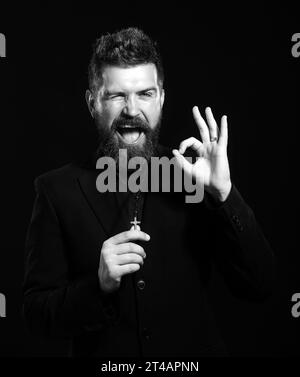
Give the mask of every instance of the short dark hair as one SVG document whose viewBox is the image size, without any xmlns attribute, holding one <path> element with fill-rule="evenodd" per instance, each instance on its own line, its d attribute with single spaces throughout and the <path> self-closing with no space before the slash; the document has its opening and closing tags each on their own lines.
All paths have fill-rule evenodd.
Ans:
<svg viewBox="0 0 300 377">
<path fill-rule="evenodd" d="M 120 30 L 114 33 L 104 35 L 97 39 L 93 47 L 93 52 L 88 71 L 89 88 L 92 92 L 97 91 L 100 85 L 102 72 L 103 68 L 109 65 L 123 67 L 129 67 L 144 64 L 152 63 L 156 66 L 158 77 L 158 81 L 161 88 L 163 85 L 164 75 L 161 56 L 160 55 L 157 44 L 147 35 L 141 30 L 137 28 L 130 27 L 130 28 Z"/>
</svg>

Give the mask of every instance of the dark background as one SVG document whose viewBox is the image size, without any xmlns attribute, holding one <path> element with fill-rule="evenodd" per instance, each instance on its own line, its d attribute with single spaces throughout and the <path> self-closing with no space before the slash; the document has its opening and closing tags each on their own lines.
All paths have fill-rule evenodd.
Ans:
<svg viewBox="0 0 300 377">
<path fill-rule="evenodd" d="M 278 259 L 278 274 L 273 295 L 263 304 L 244 303 L 232 297 L 223 285 L 220 277 L 216 275 L 212 285 L 210 298 L 215 309 L 221 331 L 233 356 L 275 356 L 300 355 L 298 343 L 300 319 L 291 316 L 291 296 L 300 290 L 300 258 L 298 244 L 298 187 L 297 134 L 300 117 L 299 105 L 300 59 L 291 55 L 291 36 L 300 30 L 296 7 L 285 3 L 268 6 L 263 4 L 247 6 L 244 2 L 238 6 L 212 4 L 206 7 L 201 3 L 162 8 L 162 4 L 147 2 L 113 3 L 110 8 L 99 2 L 97 8 L 92 4 L 80 8 L 70 4 L 68 8 L 34 7 L 2 9 L 0 15 L 0 31 L 7 36 L 7 59 L 0 59 L 1 205 L 0 293 L 5 294 L 7 302 L 7 318 L 0 318 L 0 356 L 44 356 L 63 355 L 67 345 L 58 341 L 47 341 L 33 337 L 26 330 L 21 316 L 24 244 L 34 198 L 33 179 L 40 174 L 81 157 L 95 148 L 97 135 L 85 103 L 84 94 L 87 87 L 87 68 L 93 41 L 104 32 L 112 32 L 123 27 L 138 26 L 159 42 L 164 61 L 166 97 L 161 142 L 175 148 L 184 137 L 199 136 L 191 114 L 192 105 L 197 104 L 203 112 L 206 106 L 211 106 L 217 119 L 226 113 L 229 124 L 229 156 L 232 179 L 254 212 Z"/>
</svg>

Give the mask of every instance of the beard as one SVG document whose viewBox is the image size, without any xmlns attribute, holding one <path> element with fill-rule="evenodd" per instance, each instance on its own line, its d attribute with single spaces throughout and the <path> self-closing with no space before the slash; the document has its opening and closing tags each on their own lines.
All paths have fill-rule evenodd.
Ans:
<svg viewBox="0 0 300 377">
<path fill-rule="evenodd" d="M 158 143 L 160 128 L 161 127 L 162 111 L 154 128 L 150 127 L 147 122 L 139 118 L 128 117 L 122 113 L 117 119 L 115 119 L 110 129 L 102 124 L 100 120 L 96 119 L 99 138 L 97 153 L 98 157 L 103 156 L 114 158 L 118 166 L 119 160 L 119 149 L 126 149 L 127 153 L 127 158 L 128 160 L 134 157 L 142 157 L 150 162 L 150 158 L 155 155 Z M 126 130 L 125 126 L 135 130 L 139 133 L 139 137 L 143 137 L 144 139 L 142 144 L 130 144 L 125 142 L 117 133 L 121 134 Z"/>
</svg>

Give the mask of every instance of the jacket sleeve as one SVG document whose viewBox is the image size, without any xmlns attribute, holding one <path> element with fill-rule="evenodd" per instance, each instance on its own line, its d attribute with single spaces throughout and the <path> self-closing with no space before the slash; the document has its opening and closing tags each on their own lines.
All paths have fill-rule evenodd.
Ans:
<svg viewBox="0 0 300 377">
<path fill-rule="evenodd" d="M 214 260 L 218 270 L 223 276 L 232 293 L 237 297 L 253 300 L 262 300 L 271 294 L 275 275 L 275 258 L 271 248 L 268 242 L 264 236 L 251 208 L 246 203 L 237 189 L 233 184 L 229 195 L 225 202 L 220 205 L 216 205 L 208 195 L 204 198 L 210 220 L 210 224 L 208 233 L 211 241 L 214 245 Z"/>
<path fill-rule="evenodd" d="M 53 205 L 41 180 L 39 178 L 35 179 L 36 197 L 26 240 L 25 273 L 23 288 L 24 299 L 23 304 L 23 313 L 25 321 L 30 331 L 39 335 L 53 337 L 67 337 L 78 335 L 83 332 L 96 330 L 116 320 L 118 313 L 117 297 L 118 293 L 107 294 L 101 290 L 96 269 L 93 275 L 83 276 L 77 280 L 72 280 L 69 275 L 67 255 L 60 224 Z"/>
</svg>

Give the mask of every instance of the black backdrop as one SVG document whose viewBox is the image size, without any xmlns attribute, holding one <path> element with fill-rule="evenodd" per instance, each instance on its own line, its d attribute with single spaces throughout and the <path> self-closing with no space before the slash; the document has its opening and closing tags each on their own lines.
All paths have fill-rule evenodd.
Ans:
<svg viewBox="0 0 300 377">
<path fill-rule="evenodd" d="M 24 243 L 34 198 L 33 180 L 38 175 L 84 155 L 96 146 L 96 132 L 85 104 L 84 95 L 87 84 L 86 72 L 93 42 L 101 33 L 137 25 L 159 42 L 164 61 L 166 98 L 161 142 L 170 146 L 177 146 L 181 140 L 191 135 L 198 136 L 190 108 L 196 103 L 202 110 L 210 105 L 219 120 L 222 114 L 228 114 L 229 130 L 229 156 L 232 179 L 255 213 L 278 258 L 278 275 L 273 295 L 263 304 L 251 304 L 234 299 L 216 275 L 211 288 L 210 299 L 215 308 L 221 331 L 233 355 L 299 355 L 298 338 L 300 320 L 291 316 L 291 298 L 300 288 L 297 214 L 298 195 L 297 127 L 299 123 L 299 87 L 300 59 L 291 55 L 291 36 L 300 30 L 296 9 L 288 5 L 244 5 L 234 6 L 214 4 L 204 7 L 201 3 L 163 8 L 161 4 L 131 2 L 120 7 L 116 2 L 110 7 L 98 2 L 97 9 L 90 3 L 85 9 L 70 5 L 67 9 L 43 7 L 1 10 L 0 17 L 0 31 L 7 36 L 7 57 L 0 60 L 1 184 L 1 213 L 0 292 L 6 296 L 6 318 L 0 318 L 0 356 L 40 356 L 63 355 L 67 345 L 63 342 L 37 339 L 26 332 L 21 315 Z"/>
</svg>

